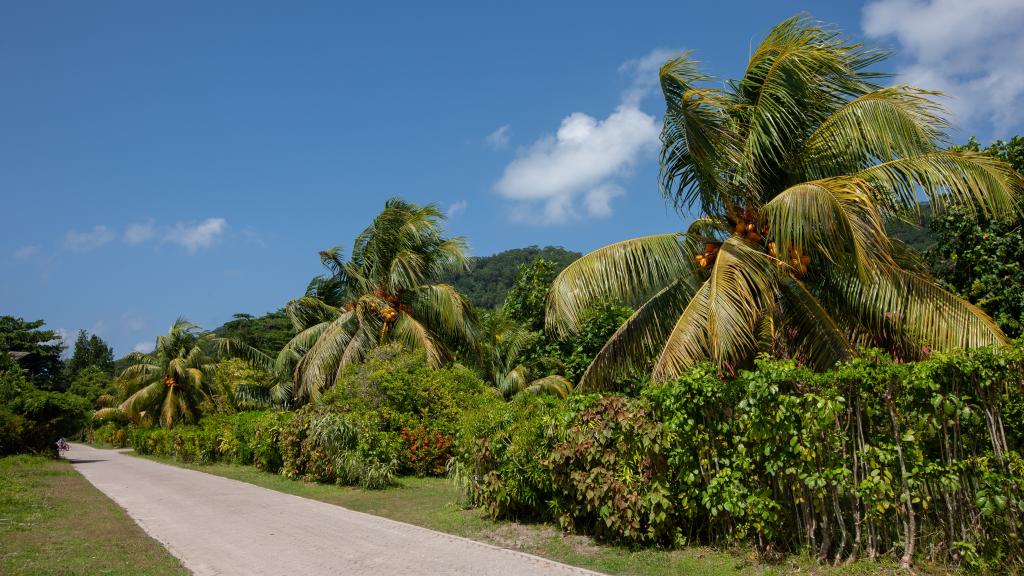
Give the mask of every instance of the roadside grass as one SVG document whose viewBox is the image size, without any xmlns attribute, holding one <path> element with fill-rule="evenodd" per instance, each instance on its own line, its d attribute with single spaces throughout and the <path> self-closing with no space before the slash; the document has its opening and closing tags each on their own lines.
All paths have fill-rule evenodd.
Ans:
<svg viewBox="0 0 1024 576">
<path fill-rule="evenodd" d="M 125 575 L 185 575 L 189 572 L 161 545 L 146 534 L 124 511 L 93 486 L 67 462 L 44 457 L 23 455 L 0 458 L 0 574 L 21 575 Z"/>
<path fill-rule="evenodd" d="M 858 562 L 849 566 L 825 567 L 805 557 L 791 557 L 779 563 L 761 562 L 752 551 L 743 549 L 725 550 L 694 546 L 678 550 L 646 549 L 633 550 L 628 548 L 598 544 L 586 536 L 564 534 L 556 527 L 545 524 L 526 524 L 490 520 L 477 509 L 465 509 L 458 504 L 458 492 L 446 479 L 403 477 L 395 488 L 376 491 L 290 480 L 282 476 L 259 471 L 253 467 L 218 463 L 207 465 L 186 464 L 165 457 L 139 456 L 158 462 L 208 473 L 307 498 L 342 506 L 349 509 L 408 523 L 539 556 L 608 574 L 664 576 L 683 574 L 697 574 L 709 576 L 807 574 L 833 576 L 860 575 L 884 575 L 902 573 L 894 562 Z M 918 572 L 930 573 L 927 568 Z"/>
</svg>

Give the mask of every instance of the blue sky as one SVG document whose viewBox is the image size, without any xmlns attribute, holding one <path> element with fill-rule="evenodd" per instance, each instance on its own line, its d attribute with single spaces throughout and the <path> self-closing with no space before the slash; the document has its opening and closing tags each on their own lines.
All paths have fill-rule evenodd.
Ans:
<svg viewBox="0 0 1024 576">
<path fill-rule="evenodd" d="M 636 2 L 396 3 L 130 2 L 5 2 L 0 7 L 0 188 L 4 217 L 0 235 L 0 313 L 38 319 L 72 335 L 82 327 L 112 342 L 118 355 L 145 345 L 181 314 L 211 329 L 238 312 L 261 314 L 300 295 L 310 277 L 320 272 L 316 251 L 339 243 L 345 248 L 391 195 L 437 204 L 450 213 L 449 231 L 467 237 L 476 255 L 533 244 L 562 246 L 583 252 L 631 236 L 677 229 L 685 224 L 657 193 L 656 138 L 661 106 L 652 74 L 665 55 L 692 48 L 708 71 L 726 79 L 740 74 L 750 48 L 779 20 L 804 10 L 843 29 L 847 34 L 899 52 L 886 67 L 925 87 L 947 89 L 960 126 L 957 137 L 975 133 L 983 139 L 1014 134 L 1021 128 L 1024 44 L 1017 33 L 1024 21 L 1020 0 L 984 0 L 967 10 L 952 0 L 879 0 L 863 5 L 853 2 Z"/>
</svg>

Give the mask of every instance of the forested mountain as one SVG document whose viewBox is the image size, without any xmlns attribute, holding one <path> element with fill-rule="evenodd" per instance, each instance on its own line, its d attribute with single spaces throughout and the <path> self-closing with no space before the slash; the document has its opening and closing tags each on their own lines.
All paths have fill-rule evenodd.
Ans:
<svg viewBox="0 0 1024 576">
<path fill-rule="evenodd" d="M 456 274 L 444 280 L 452 284 L 476 306 L 482 309 L 490 309 L 500 306 L 504 301 L 507 292 L 513 284 L 520 267 L 541 258 L 555 263 L 556 273 L 581 256 L 581 254 L 558 247 L 549 246 L 542 248 L 535 246 L 508 250 L 489 256 L 474 258 L 472 269 L 468 272 Z"/>
</svg>

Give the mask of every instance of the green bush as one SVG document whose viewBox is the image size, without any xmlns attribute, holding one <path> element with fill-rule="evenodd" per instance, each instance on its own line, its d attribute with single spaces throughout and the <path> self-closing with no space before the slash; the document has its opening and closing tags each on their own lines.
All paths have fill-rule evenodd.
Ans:
<svg viewBox="0 0 1024 576">
<path fill-rule="evenodd" d="M 83 431 L 90 411 L 87 401 L 76 396 L 63 393 L 38 390 L 24 377 L 24 371 L 16 365 L 8 364 L 0 373 L 0 455 L 24 452 L 57 455 L 56 442 L 60 437 L 71 438 L 79 436 Z"/>
<path fill-rule="evenodd" d="M 209 463 L 221 461 L 245 465 L 254 465 L 259 469 L 271 472 L 279 471 L 283 462 L 280 436 L 281 432 L 294 415 L 289 412 L 267 411 L 252 411 L 228 415 L 204 417 L 197 425 L 178 426 L 172 429 L 146 427 L 128 429 L 126 433 L 127 441 L 137 453 L 173 458 L 188 463 Z M 106 425 L 95 432 L 98 441 L 101 434 L 106 435 Z"/>
<path fill-rule="evenodd" d="M 608 397 L 598 400 L 570 396 L 569 402 L 523 397 L 506 404 L 495 399 L 463 415 L 457 437 L 457 457 L 450 472 L 466 487 L 471 500 L 495 516 L 562 521 L 563 526 L 617 543 L 668 545 L 686 541 L 716 544 L 747 542 L 766 554 L 806 552 L 832 562 L 858 557 L 919 556 L 985 571 L 1020 570 L 1024 565 L 1020 536 L 1024 515 L 1024 459 L 1020 454 L 1019 398 L 1024 390 L 1024 348 L 1019 344 L 1013 348 L 981 349 L 962 354 L 936 354 L 929 360 L 904 365 L 874 350 L 825 373 L 815 373 L 790 361 L 758 360 L 755 368 L 725 379 L 713 367 L 699 366 L 675 381 L 647 386 L 639 398 Z"/>
<path fill-rule="evenodd" d="M 603 399 L 581 412 L 568 429 L 565 440 L 554 447 L 544 463 L 550 471 L 555 490 L 554 508 L 563 527 L 569 529 L 581 526 L 599 539 L 628 543 L 652 543 L 675 544 L 678 539 L 671 495 L 670 473 L 666 457 L 671 437 L 653 415 L 650 403 L 645 399 L 629 399 L 611 396 Z"/>
<path fill-rule="evenodd" d="M 111 445 L 118 448 L 124 448 L 130 446 L 129 427 L 116 422 L 107 422 L 92 432 L 92 438 L 94 442 Z"/>
<path fill-rule="evenodd" d="M 299 410 L 281 432 L 283 464 L 282 473 L 289 478 L 360 486 L 371 489 L 383 488 L 391 484 L 397 471 L 402 441 L 396 433 L 384 430 L 382 421 L 372 415 L 341 412 L 331 406 L 309 405 Z"/>
<path fill-rule="evenodd" d="M 452 465 L 452 475 L 461 486 L 468 502 L 483 506 L 492 517 L 526 520 L 546 519 L 549 515 L 548 505 L 553 498 L 554 488 L 550 473 L 541 460 L 550 450 L 563 423 L 560 412 L 568 403 L 551 396 L 519 395 L 507 403 L 494 392 L 488 399 L 461 416 L 456 437 L 457 452 Z"/>
</svg>

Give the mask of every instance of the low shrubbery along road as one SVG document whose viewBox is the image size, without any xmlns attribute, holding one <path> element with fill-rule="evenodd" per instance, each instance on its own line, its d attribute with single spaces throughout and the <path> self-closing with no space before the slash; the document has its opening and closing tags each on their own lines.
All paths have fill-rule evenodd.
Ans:
<svg viewBox="0 0 1024 576">
<path fill-rule="evenodd" d="M 199 575 L 243 574 L 262 575 L 303 574 L 389 575 L 518 575 L 522 574 L 579 575 L 596 573 L 477 542 L 212 475 L 170 466 L 108 450 L 74 444 L 66 455 L 82 475 L 121 506 L 143 529 L 169 549 L 188 569 Z"/>
</svg>

